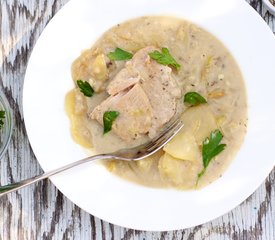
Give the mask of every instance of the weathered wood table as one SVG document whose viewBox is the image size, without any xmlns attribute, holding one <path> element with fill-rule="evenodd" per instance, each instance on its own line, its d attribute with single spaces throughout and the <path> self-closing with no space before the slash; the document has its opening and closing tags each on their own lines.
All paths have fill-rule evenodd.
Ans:
<svg viewBox="0 0 275 240">
<path fill-rule="evenodd" d="M 112 225 L 90 215 L 76 206 L 60 193 L 48 179 L 44 181 L 8 195 L 0 199 L 0 240 L 49 239 L 197 239 L 254 239 L 275 240 L 275 170 L 273 170 L 266 180 L 255 193 L 251 195 L 248 199 L 235 209 L 227 214 L 215 220 L 193 228 L 169 232 L 143 232 Z M 24 126 L 24 121 L 22 111 L 22 90 L 25 71 L 32 50 L 39 36 L 48 22 L 68 0 L 0 0 L 0 86 L 7 96 L 14 112 L 15 120 L 11 143 L 6 153 L 0 162 L 0 180 L 2 184 L 18 181 L 38 174 L 42 171 L 30 147 Z M 260 0 L 246 0 L 258 11 L 275 33 L 275 18 L 266 12 Z"/>
</svg>

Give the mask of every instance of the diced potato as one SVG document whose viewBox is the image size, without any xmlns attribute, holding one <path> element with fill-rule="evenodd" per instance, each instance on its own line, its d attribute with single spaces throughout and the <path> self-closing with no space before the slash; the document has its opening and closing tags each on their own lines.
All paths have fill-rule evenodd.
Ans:
<svg viewBox="0 0 275 240">
<path fill-rule="evenodd" d="M 183 127 L 183 129 L 169 142 L 164 146 L 163 150 L 168 153 L 172 156 L 179 159 L 191 161 L 196 162 L 200 160 L 200 151 L 197 143 L 195 139 L 194 135 L 190 129 Z"/>
<path fill-rule="evenodd" d="M 103 81 L 107 80 L 108 78 L 108 71 L 106 63 L 104 54 L 99 54 L 95 59 L 92 65 L 92 69 L 94 77 L 98 80 Z"/>
<path fill-rule="evenodd" d="M 145 172 L 149 172 L 151 168 L 155 162 L 156 161 L 163 155 L 163 151 L 161 150 L 158 151 L 152 155 L 142 160 L 136 161 L 134 162 L 136 166 L 140 171 Z"/>
<path fill-rule="evenodd" d="M 185 189 L 187 189 L 194 188 L 196 183 L 197 175 L 199 171 L 201 168 L 201 166 L 197 164 L 193 164 L 192 162 L 188 161 L 181 160 L 173 157 L 170 154 L 166 153 L 160 158 L 158 167 L 160 174 L 161 178 L 165 181 L 169 181 L 171 185 Z"/>
<path fill-rule="evenodd" d="M 93 52 L 89 49 L 83 52 L 80 57 L 77 58 L 73 63 L 71 68 L 72 76 L 72 77 L 75 82 L 78 80 L 86 80 L 90 78 L 91 76 L 92 69 L 91 66 L 91 61 L 94 59 Z"/>
<path fill-rule="evenodd" d="M 66 110 L 69 116 L 70 115 L 82 115 L 87 112 L 87 104 L 85 100 L 84 95 L 77 90 L 75 89 L 71 91 L 66 95 L 65 104 Z"/>
<path fill-rule="evenodd" d="M 90 140 L 91 136 L 89 131 L 85 126 L 86 121 L 88 121 L 82 113 L 83 111 L 87 111 L 87 107 L 83 100 L 82 102 L 81 100 L 81 96 L 78 91 L 74 90 L 71 90 L 66 96 L 65 102 L 65 106 L 66 110 L 71 122 L 71 131 L 73 139 L 77 142 L 82 146 L 86 148 L 91 148 L 92 144 Z"/>
<path fill-rule="evenodd" d="M 139 170 L 143 172 L 149 172 L 149 171 L 151 168 L 153 163 L 150 158 L 146 158 L 142 160 L 140 160 L 135 162 L 135 165 L 138 169 Z"/>
<path fill-rule="evenodd" d="M 185 111 L 182 115 L 182 119 L 184 124 L 184 128 L 192 130 L 195 138 L 198 144 L 201 145 L 205 139 L 205 138 L 209 136 L 212 131 L 218 128 L 215 117 L 211 111 L 210 107 L 206 104 L 202 105 L 201 105 L 194 107 L 192 107 Z"/>
<path fill-rule="evenodd" d="M 72 120 L 72 125 L 71 130 L 73 139 L 79 144 L 85 148 L 92 148 L 93 146 L 91 140 L 91 135 L 90 131 L 86 127 L 82 125 L 84 121 L 79 118 L 75 118 L 73 119 Z"/>
</svg>

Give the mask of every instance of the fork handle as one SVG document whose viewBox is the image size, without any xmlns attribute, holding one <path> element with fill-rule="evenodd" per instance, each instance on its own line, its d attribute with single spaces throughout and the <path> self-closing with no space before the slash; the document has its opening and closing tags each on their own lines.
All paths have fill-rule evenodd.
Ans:
<svg viewBox="0 0 275 240">
<path fill-rule="evenodd" d="M 43 173 L 43 174 L 36 176 L 15 183 L 7 184 L 9 185 L 0 186 L 0 197 L 1 197 L 7 194 L 22 188 L 50 177 L 59 173 L 65 171 L 81 164 L 83 164 L 92 161 L 102 159 L 117 159 L 117 157 L 113 155 L 101 154 L 99 155 L 91 156 L 63 166 L 51 171 Z"/>
</svg>

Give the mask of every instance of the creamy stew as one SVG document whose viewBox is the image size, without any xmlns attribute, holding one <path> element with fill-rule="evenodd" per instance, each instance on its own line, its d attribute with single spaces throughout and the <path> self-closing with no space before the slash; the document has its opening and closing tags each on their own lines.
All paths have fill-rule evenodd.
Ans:
<svg viewBox="0 0 275 240">
<path fill-rule="evenodd" d="M 148 141 L 159 133 L 174 117 L 181 117 L 184 123 L 184 127 L 178 135 L 160 151 L 144 160 L 134 162 L 112 161 L 104 162 L 109 171 L 125 179 L 150 187 L 171 187 L 181 189 L 194 189 L 204 187 L 221 176 L 241 146 L 246 132 L 247 114 L 246 91 L 239 67 L 226 47 L 210 33 L 191 23 L 178 18 L 159 16 L 138 18 L 117 25 L 109 30 L 89 49 L 82 52 L 72 65 L 72 77 L 75 83 L 75 87 L 66 97 L 66 109 L 71 122 L 71 132 L 75 141 L 92 152 L 101 153 L 113 152 L 119 149 L 132 147 Z"/>
</svg>

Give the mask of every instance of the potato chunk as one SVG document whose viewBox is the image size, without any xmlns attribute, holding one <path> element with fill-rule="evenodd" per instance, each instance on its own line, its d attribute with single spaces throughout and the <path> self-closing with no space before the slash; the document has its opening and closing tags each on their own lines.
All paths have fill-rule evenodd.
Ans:
<svg viewBox="0 0 275 240">
<path fill-rule="evenodd" d="M 166 153 L 160 158 L 158 166 L 161 178 L 165 181 L 169 181 L 170 185 L 175 186 L 179 188 L 188 189 L 194 188 L 196 183 L 197 175 L 200 169 L 201 169 L 201 165 L 197 164 L 193 164 L 192 162 L 178 159 L 174 157 L 167 153 Z"/>
<path fill-rule="evenodd" d="M 150 171 L 152 167 L 160 158 L 164 153 L 162 150 L 160 150 L 158 151 L 152 155 L 142 160 L 130 162 L 134 164 L 135 164 L 139 171 L 144 172 L 142 173 L 148 172 Z"/>
<path fill-rule="evenodd" d="M 184 128 L 186 129 L 190 129 L 193 133 L 198 145 L 202 145 L 202 144 L 206 137 L 208 137 L 212 131 L 218 128 L 215 117 L 211 111 L 210 107 L 206 104 L 202 105 L 190 108 L 182 114 L 182 119 L 184 124 Z"/>
<path fill-rule="evenodd" d="M 194 135 L 190 129 L 183 127 L 183 129 L 169 142 L 164 146 L 163 150 L 168 153 L 172 156 L 179 159 L 191 161 L 196 162 L 200 160 L 200 151 L 197 143 L 195 139 Z"/>
<path fill-rule="evenodd" d="M 73 139 L 77 142 L 82 146 L 86 148 L 90 148 L 92 147 L 91 136 L 89 129 L 87 127 L 89 123 L 87 118 L 87 116 L 82 114 L 87 111 L 87 105 L 84 98 L 82 93 L 81 93 L 77 90 L 71 90 L 66 96 L 65 103 L 66 101 L 65 107 L 66 105 L 66 111 L 69 117 L 71 124 L 71 132 Z"/>
<path fill-rule="evenodd" d="M 108 71 L 106 63 L 104 54 L 99 54 L 95 59 L 92 65 L 93 76 L 97 79 L 95 80 L 104 81 L 108 79 Z"/>
</svg>

